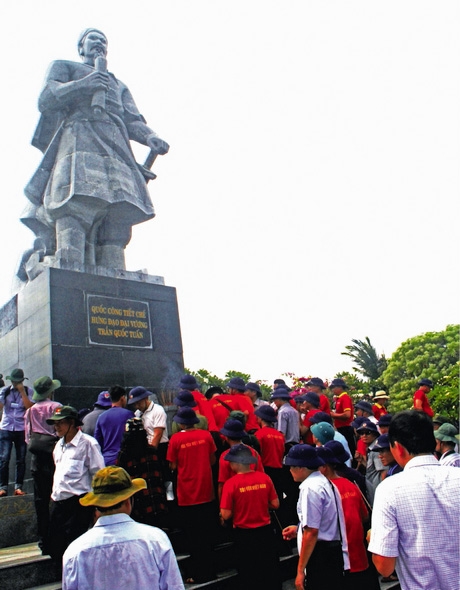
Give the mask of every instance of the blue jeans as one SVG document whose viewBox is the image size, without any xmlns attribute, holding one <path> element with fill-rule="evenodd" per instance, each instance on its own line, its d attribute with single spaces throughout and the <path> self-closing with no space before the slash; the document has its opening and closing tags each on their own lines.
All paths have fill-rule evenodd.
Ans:
<svg viewBox="0 0 460 590">
<path fill-rule="evenodd" d="M 27 447 L 25 441 L 25 435 L 24 431 L 16 431 L 0 430 L 0 488 L 8 492 L 9 472 L 9 465 L 13 443 L 15 447 L 16 459 L 16 482 L 15 489 L 20 489 L 23 485 L 25 473 L 25 459 Z"/>
</svg>

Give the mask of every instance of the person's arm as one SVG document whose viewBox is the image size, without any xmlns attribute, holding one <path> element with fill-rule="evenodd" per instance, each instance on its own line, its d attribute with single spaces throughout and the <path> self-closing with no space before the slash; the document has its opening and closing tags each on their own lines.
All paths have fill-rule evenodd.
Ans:
<svg viewBox="0 0 460 590">
<path fill-rule="evenodd" d="M 287 541 L 291 540 L 295 538 L 297 534 L 298 526 L 296 525 L 289 525 L 282 530 L 282 534 L 283 540 Z"/>
<path fill-rule="evenodd" d="M 277 510 L 279 508 L 280 504 L 278 497 L 277 498 L 270 501 L 269 502 L 269 509 L 273 510 Z"/>
<path fill-rule="evenodd" d="M 99 417 L 96 422 L 95 430 L 93 435 L 95 439 L 96 439 L 100 447 L 103 452 L 104 446 L 103 436 L 101 431 L 99 421 Z"/>
<path fill-rule="evenodd" d="M 421 399 L 414 399 L 414 410 L 416 410 L 422 412 L 423 412 L 422 401 Z"/>
<path fill-rule="evenodd" d="M 220 513 L 221 518 L 224 522 L 232 518 L 233 513 L 232 510 L 228 509 L 221 508 Z"/>
<path fill-rule="evenodd" d="M 342 418 L 349 419 L 351 416 L 351 411 L 352 410 L 348 409 L 341 413 L 333 412 L 331 412 L 331 416 L 334 418 Z"/>
<path fill-rule="evenodd" d="M 33 402 L 29 399 L 27 391 L 23 383 L 20 383 L 16 385 L 16 390 L 20 393 L 22 401 L 23 404 L 26 409 L 29 409 L 33 404 Z"/>
<path fill-rule="evenodd" d="M 278 416 L 277 429 L 281 432 L 282 432 L 284 436 L 286 436 L 287 430 L 287 420 L 285 415 L 284 412 L 278 412 Z"/>
<path fill-rule="evenodd" d="M 164 431 L 166 429 L 159 427 L 154 427 L 153 430 L 153 435 L 151 439 L 150 446 L 155 447 L 153 448 L 157 449 Z"/>
<path fill-rule="evenodd" d="M 373 554 L 372 557 L 373 562 L 377 570 L 382 576 L 387 577 L 391 575 L 395 571 L 396 559 L 395 557 L 385 557 L 377 554 Z"/>
<path fill-rule="evenodd" d="M 105 467 L 105 462 L 98 443 L 92 445 L 88 445 L 87 449 L 88 455 L 88 470 L 91 476 L 94 476 L 96 472 Z M 81 436 L 87 436 L 86 434 Z"/>
<path fill-rule="evenodd" d="M 302 536 L 302 540 L 297 569 L 297 574 L 295 580 L 295 586 L 296 590 L 303 590 L 305 581 L 305 569 L 316 544 L 318 536 L 318 529 L 312 528 L 307 526 L 303 528 Z"/>
<path fill-rule="evenodd" d="M 169 462 L 170 470 L 172 471 L 176 471 L 177 469 L 177 462 L 173 461 L 171 461 Z"/>
</svg>

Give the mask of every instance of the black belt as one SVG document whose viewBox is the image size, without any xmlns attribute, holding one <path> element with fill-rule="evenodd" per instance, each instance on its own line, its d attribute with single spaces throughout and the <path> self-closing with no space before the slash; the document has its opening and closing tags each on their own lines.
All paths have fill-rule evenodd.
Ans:
<svg viewBox="0 0 460 590">
<path fill-rule="evenodd" d="M 335 547 L 341 546 L 341 542 L 338 540 L 329 541 L 323 540 L 318 540 L 316 544 L 321 544 L 332 548 Z"/>
</svg>

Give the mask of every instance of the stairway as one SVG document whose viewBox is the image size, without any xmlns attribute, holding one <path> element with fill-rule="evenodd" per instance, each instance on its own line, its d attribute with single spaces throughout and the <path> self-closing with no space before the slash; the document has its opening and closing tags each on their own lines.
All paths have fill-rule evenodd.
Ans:
<svg viewBox="0 0 460 590">
<path fill-rule="evenodd" d="M 0 590 L 61 590 L 61 570 L 56 567 L 48 556 L 42 556 L 37 544 L 35 533 L 35 513 L 33 503 L 33 496 L 30 492 L 27 496 L 19 497 L 10 496 L 0 499 Z M 238 582 L 232 543 L 229 538 L 228 531 L 222 530 L 214 551 L 216 569 L 218 573 L 217 578 L 206 583 L 185 585 L 186 590 L 238 590 Z M 293 590 L 297 561 L 297 553 L 295 546 L 291 546 L 290 554 L 279 558 L 283 581 L 283 590 Z M 183 577 L 187 577 L 188 563 L 189 557 L 183 543 L 183 536 L 180 530 L 168 531 Z M 397 590 L 400 585 L 396 582 L 381 585 L 382 590 Z"/>
</svg>

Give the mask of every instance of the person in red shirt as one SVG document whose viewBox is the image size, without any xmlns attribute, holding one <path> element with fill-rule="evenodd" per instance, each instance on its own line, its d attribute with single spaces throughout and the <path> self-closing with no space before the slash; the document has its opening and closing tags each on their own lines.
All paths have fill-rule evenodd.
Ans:
<svg viewBox="0 0 460 590">
<path fill-rule="evenodd" d="M 375 568 L 370 568 L 364 541 L 364 526 L 369 520 L 369 513 L 358 487 L 346 478 L 338 476 L 334 468 L 341 463 L 334 455 L 330 448 L 324 447 L 317 447 L 317 454 L 326 464 L 319 467 L 319 471 L 324 475 L 338 488 L 342 502 L 348 546 L 350 565 L 350 570 L 345 573 L 344 588 L 348 590 L 359 588 L 366 588 L 366 590 L 380 590 L 379 582 Z"/>
<path fill-rule="evenodd" d="M 313 423 L 310 418 L 321 411 L 319 408 L 320 404 L 320 398 L 318 394 L 312 391 L 308 391 L 304 394 L 300 395 L 295 398 L 299 412 L 304 413 L 303 419 L 301 419 L 300 428 L 300 434 L 304 443 L 314 446 L 313 438 L 310 429 Z"/>
<path fill-rule="evenodd" d="M 254 433 L 260 444 L 262 464 L 265 470 L 268 468 L 282 469 L 285 446 L 285 439 L 283 434 L 274 427 L 277 419 L 275 410 L 270 405 L 258 407 L 255 412 L 260 429 Z"/>
<path fill-rule="evenodd" d="M 260 428 L 255 434 L 260 444 L 260 453 L 263 466 L 265 471 L 271 478 L 274 483 L 279 498 L 281 498 L 282 483 L 283 461 L 285 446 L 285 438 L 283 434 L 275 428 L 276 419 L 276 412 L 271 406 L 266 405 L 258 407 L 255 412 Z"/>
<path fill-rule="evenodd" d="M 212 553 L 217 521 L 217 508 L 214 501 L 214 491 L 211 466 L 215 461 L 215 455 L 216 447 L 209 431 L 196 429 L 195 426 L 199 421 L 193 409 L 183 406 L 172 419 L 179 424 L 181 430 L 171 436 L 166 458 L 170 463 L 171 471 L 177 471 L 177 494 L 178 516 L 187 538 L 191 561 L 191 573 L 187 583 L 205 582 L 215 578 Z"/>
<path fill-rule="evenodd" d="M 335 411 L 331 411 L 331 415 L 334 420 L 334 424 L 337 430 L 345 436 L 349 446 L 352 456 L 354 456 L 356 445 L 353 429 L 351 425 L 354 415 L 354 409 L 352 399 L 347 393 L 348 386 L 344 380 L 340 378 L 335 378 L 329 386 L 335 397 Z"/>
<path fill-rule="evenodd" d="M 221 498 L 222 490 L 224 483 L 234 475 L 229 463 L 224 459 L 232 447 L 241 444 L 243 438 L 246 434 L 240 421 L 235 419 L 230 419 L 225 422 L 224 426 L 220 431 L 230 448 L 222 453 L 219 459 L 218 486 L 218 497 Z M 253 469 L 263 472 L 264 470 L 260 456 L 255 449 L 248 447 L 251 453 L 256 459 Z"/>
<path fill-rule="evenodd" d="M 220 393 L 215 393 L 209 401 L 212 410 L 215 418 L 216 425 L 219 431 L 222 429 L 226 421 L 229 417 L 230 412 L 236 410 L 240 410 L 238 400 L 235 396 L 222 392 Z"/>
<path fill-rule="evenodd" d="M 423 378 L 418 383 L 419 389 L 414 393 L 413 400 L 413 405 L 415 410 L 423 412 L 427 414 L 431 418 L 435 415 L 430 405 L 427 395 L 434 387 L 433 382 L 429 379 Z"/>
<path fill-rule="evenodd" d="M 377 421 L 379 420 L 381 416 L 388 413 L 386 408 L 389 398 L 388 394 L 384 390 L 380 390 L 375 393 L 373 399 L 374 403 L 372 407 L 373 414 Z"/>
<path fill-rule="evenodd" d="M 357 430 L 367 419 L 363 416 L 357 416 L 352 423 L 352 425 L 356 438 L 356 447 L 354 457 L 353 466 L 361 473 L 365 476 L 367 461 L 367 446 L 364 442 L 362 438 L 358 435 Z"/>
<path fill-rule="evenodd" d="M 199 386 L 194 376 L 186 374 L 182 376 L 179 386 L 182 390 L 190 391 L 198 405 L 198 413 L 205 416 L 208 421 L 208 429 L 211 431 L 216 431 L 218 430 L 212 409 L 207 399 L 199 390 Z"/>
<path fill-rule="evenodd" d="M 279 501 L 272 481 L 268 475 L 251 469 L 257 460 L 246 445 L 234 445 L 226 455 L 226 459 L 235 475 L 224 484 L 220 505 L 221 523 L 233 519 L 233 529 L 237 559 L 237 567 L 239 575 L 238 586 L 241 590 L 252 590 L 257 587 L 265 590 L 281 590 L 281 582 L 273 529 L 270 525 L 270 515 L 269 510 L 276 510 L 279 506 Z"/>
<path fill-rule="evenodd" d="M 242 411 L 246 414 L 247 418 L 245 429 L 248 433 L 253 434 L 259 427 L 254 412 L 254 407 L 251 400 L 245 395 L 246 385 L 242 378 L 234 377 L 225 385 L 229 388 L 229 393 L 237 399 L 238 409 Z"/>
<path fill-rule="evenodd" d="M 313 377 L 307 382 L 306 386 L 310 392 L 312 391 L 318 394 L 320 399 L 319 410 L 330 414 L 331 412 L 329 399 L 325 393 L 326 387 L 322 379 L 317 377 Z"/>
</svg>

